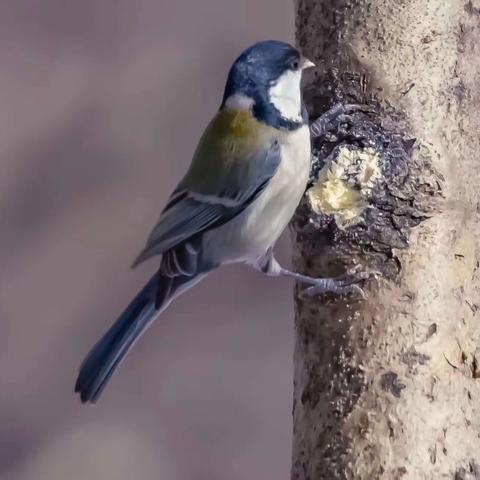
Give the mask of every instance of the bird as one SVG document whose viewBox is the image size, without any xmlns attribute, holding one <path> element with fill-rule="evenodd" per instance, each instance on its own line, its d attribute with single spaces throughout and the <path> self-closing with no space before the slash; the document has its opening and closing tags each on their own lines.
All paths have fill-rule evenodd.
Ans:
<svg viewBox="0 0 480 480">
<path fill-rule="evenodd" d="M 307 111 L 302 98 L 301 83 L 303 71 L 316 65 L 288 43 L 275 40 L 257 42 L 241 53 L 230 68 L 220 107 L 201 137 L 188 170 L 169 198 L 143 249 L 134 261 L 133 267 L 153 257 L 159 257 L 159 268 L 102 338 L 95 344 L 81 364 L 75 387 L 82 403 L 96 403 L 115 370 L 141 335 L 173 300 L 221 266 L 236 263 L 247 264 L 269 276 L 286 276 L 308 285 L 311 295 L 325 292 L 344 293 L 362 291 L 354 282 L 338 278 L 315 278 L 288 270 L 280 265 L 274 256 L 273 247 L 292 217 L 306 189 L 311 165 L 311 142 Z"/>
</svg>

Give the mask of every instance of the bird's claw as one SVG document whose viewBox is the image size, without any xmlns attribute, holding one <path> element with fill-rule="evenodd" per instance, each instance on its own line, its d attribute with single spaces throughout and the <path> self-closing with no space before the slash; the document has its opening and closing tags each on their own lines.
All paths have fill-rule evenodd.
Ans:
<svg viewBox="0 0 480 480">
<path fill-rule="evenodd" d="M 348 270 L 344 275 L 333 278 L 319 278 L 315 284 L 304 289 L 301 293 L 301 297 L 310 297 L 329 292 L 339 295 L 350 294 L 359 295 L 362 299 L 366 299 L 366 295 L 363 289 L 357 284 L 372 277 L 376 279 L 380 276 L 380 272 L 364 270 L 360 264 Z"/>
<path fill-rule="evenodd" d="M 301 293 L 301 297 L 311 297 L 325 293 L 330 292 L 339 295 L 352 294 L 359 295 L 362 299 L 366 299 L 366 294 L 362 288 L 355 284 L 346 285 L 342 285 L 340 281 L 335 283 L 326 288 L 322 285 L 315 285 L 305 288 Z"/>
<path fill-rule="evenodd" d="M 310 130 L 312 138 L 315 138 L 324 135 L 335 128 L 341 123 L 351 118 L 351 114 L 358 112 L 367 113 L 374 113 L 375 109 L 369 105 L 355 104 L 346 104 L 338 103 L 325 112 L 310 125 Z"/>
</svg>

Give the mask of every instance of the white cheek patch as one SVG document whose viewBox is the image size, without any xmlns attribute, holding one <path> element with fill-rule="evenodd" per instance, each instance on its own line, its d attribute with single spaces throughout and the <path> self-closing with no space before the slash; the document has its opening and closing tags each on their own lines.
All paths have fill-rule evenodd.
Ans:
<svg viewBox="0 0 480 480">
<path fill-rule="evenodd" d="M 295 71 L 289 70 L 279 77 L 278 81 L 270 88 L 269 93 L 270 101 L 279 111 L 284 118 L 294 121 L 301 121 L 301 70 Z"/>
</svg>

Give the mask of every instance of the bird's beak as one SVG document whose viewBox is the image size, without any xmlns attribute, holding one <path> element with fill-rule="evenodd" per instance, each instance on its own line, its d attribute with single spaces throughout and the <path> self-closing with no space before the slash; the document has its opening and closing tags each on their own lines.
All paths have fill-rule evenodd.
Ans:
<svg viewBox="0 0 480 480">
<path fill-rule="evenodd" d="M 317 66 L 312 62 L 312 61 L 305 57 L 302 57 L 301 62 L 301 69 L 303 70 Z"/>
</svg>

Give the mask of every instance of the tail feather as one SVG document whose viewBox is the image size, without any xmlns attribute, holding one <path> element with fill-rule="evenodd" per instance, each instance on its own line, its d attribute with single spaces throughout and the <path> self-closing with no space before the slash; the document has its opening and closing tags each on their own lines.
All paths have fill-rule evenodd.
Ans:
<svg viewBox="0 0 480 480">
<path fill-rule="evenodd" d="M 172 278 L 158 271 L 137 295 L 114 324 L 94 346 L 81 364 L 79 374 L 75 386 L 75 392 L 80 394 L 81 403 L 89 402 L 93 403 L 97 401 L 114 372 L 125 356 L 142 334 L 151 324 L 158 314 L 166 308 L 173 299 L 195 284 L 203 278 L 205 274 L 190 276 L 183 275 Z"/>
<path fill-rule="evenodd" d="M 79 393 L 82 402 L 96 402 L 115 370 L 139 337 L 151 324 L 158 314 L 166 308 L 173 299 L 201 280 L 212 267 L 201 264 L 199 256 L 199 240 L 192 240 L 174 249 L 163 254 L 160 269 L 137 295 L 115 323 L 91 350 L 81 365 L 80 370 L 74 390 Z"/>
<path fill-rule="evenodd" d="M 116 368 L 139 337 L 151 323 L 159 311 L 155 308 L 155 301 L 156 287 L 158 280 L 158 274 L 155 274 L 141 291 L 137 295 L 115 323 L 93 347 L 82 363 L 75 387 L 75 392 L 80 393 L 81 402 L 96 402 Z"/>
</svg>

